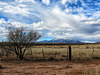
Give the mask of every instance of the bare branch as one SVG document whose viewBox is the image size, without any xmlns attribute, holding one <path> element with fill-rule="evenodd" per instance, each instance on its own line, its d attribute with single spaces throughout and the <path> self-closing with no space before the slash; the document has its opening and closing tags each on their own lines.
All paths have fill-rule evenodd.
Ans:
<svg viewBox="0 0 100 75">
<path fill-rule="evenodd" d="M 10 28 L 9 31 L 8 36 L 7 36 L 9 44 L 7 45 L 2 45 L 4 49 L 15 52 L 15 53 L 17 56 L 18 57 L 22 60 L 24 57 L 24 55 L 26 51 L 27 50 L 32 46 L 31 43 L 35 43 L 41 36 L 38 32 L 35 32 L 31 30 L 28 32 L 26 32 L 24 28 Z M 25 44 L 29 43 L 28 44 L 28 45 Z"/>
</svg>

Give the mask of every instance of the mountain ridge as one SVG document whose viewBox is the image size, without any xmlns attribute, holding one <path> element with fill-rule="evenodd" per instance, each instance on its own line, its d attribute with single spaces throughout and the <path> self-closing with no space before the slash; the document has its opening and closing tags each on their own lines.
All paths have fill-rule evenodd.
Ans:
<svg viewBox="0 0 100 75">
<path fill-rule="evenodd" d="M 39 43 L 84 43 L 78 40 L 65 39 L 53 39 L 51 40 L 47 40 L 39 41 Z"/>
</svg>

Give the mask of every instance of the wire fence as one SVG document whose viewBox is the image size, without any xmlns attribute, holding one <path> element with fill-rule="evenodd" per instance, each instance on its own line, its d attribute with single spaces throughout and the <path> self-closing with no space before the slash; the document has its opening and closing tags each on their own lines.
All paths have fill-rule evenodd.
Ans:
<svg viewBox="0 0 100 75">
<path fill-rule="evenodd" d="M 64 47 L 59 48 L 55 47 L 57 48 L 53 48 L 39 47 L 33 47 L 28 50 L 26 52 L 24 57 L 28 59 L 35 60 L 69 60 L 70 55 L 69 54 L 69 47 L 63 48 Z M 74 60 L 86 60 L 99 59 L 100 57 L 100 48 L 94 48 L 96 47 L 90 48 L 80 48 L 72 47 L 71 50 L 71 59 Z M 1 48 L 0 51 L 0 57 L 6 56 L 8 58 L 13 58 L 11 57 L 16 58 L 16 56 L 14 52 L 12 52 L 4 50 Z"/>
</svg>

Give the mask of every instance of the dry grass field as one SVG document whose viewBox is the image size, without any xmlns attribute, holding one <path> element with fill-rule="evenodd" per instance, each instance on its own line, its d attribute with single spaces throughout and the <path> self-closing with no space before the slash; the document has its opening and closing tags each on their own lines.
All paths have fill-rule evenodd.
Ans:
<svg viewBox="0 0 100 75">
<path fill-rule="evenodd" d="M 100 44 L 86 44 L 82 45 L 71 45 L 72 49 L 72 61 L 68 61 L 67 55 L 68 53 L 68 45 L 45 45 L 37 46 L 33 46 L 31 50 L 28 50 L 26 53 L 25 58 L 28 60 L 22 60 L 22 61 L 16 58 L 17 57 L 13 54 L 11 54 L 7 57 L 3 56 L 4 57 L 0 58 L 0 65 L 1 65 L 5 68 L 1 69 L 0 70 L 0 75 L 100 75 Z M 43 61 L 43 56 L 42 49 L 44 52 L 45 61 Z M 32 53 L 31 51 L 32 50 Z"/>
<path fill-rule="evenodd" d="M 55 45 L 51 46 L 53 45 L 49 46 L 36 46 L 32 48 L 32 56 L 35 60 L 35 58 L 38 59 L 43 59 L 42 49 L 44 52 L 46 60 L 47 59 L 52 58 L 56 58 L 54 59 L 59 60 L 68 59 L 66 57 L 68 54 L 68 45 L 57 45 L 59 46 Z M 79 60 L 77 61 L 82 60 L 93 60 L 91 59 L 95 58 L 99 59 L 100 57 L 100 44 L 87 44 L 83 45 L 71 45 L 72 49 L 72 60 L 76 61 Z"/>
</svg>

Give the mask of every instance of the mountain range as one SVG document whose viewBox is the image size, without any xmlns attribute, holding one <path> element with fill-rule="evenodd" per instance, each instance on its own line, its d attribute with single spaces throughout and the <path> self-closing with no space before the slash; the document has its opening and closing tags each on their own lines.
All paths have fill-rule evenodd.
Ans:
<svg viewBox="0 0 100 75">
<path fill-rule="evenodd" d="M 39 43 L 84 43 L 78 40 L 76 40 L 64 39 L 53 39 L 51 40 L 47 40 L 39 41 Z"/>
</svg>

